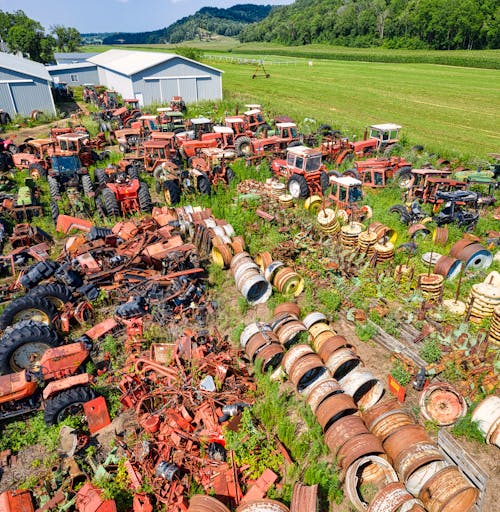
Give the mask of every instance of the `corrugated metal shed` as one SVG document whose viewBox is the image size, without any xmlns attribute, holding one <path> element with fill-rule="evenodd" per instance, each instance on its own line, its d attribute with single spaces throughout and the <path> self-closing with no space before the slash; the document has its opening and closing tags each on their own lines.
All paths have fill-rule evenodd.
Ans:
<svg viewBox="0 0 500 512">
<path fill-rule="evenodd" d="M 0 109 L 9 113 L 12 118 L 17 114 L 29 116 L 35 109 L 50 114 L 55 114 L 56 110 L 50 86 L 52 79 L 44 65 L 6 53 L 0 53 Z"/>
<path fill-rule="evenodd" d="M 89 62 L 83 62 L 79 63 L 70 63 L 47 66 L 47 70 L 55 82 L 60 83 L 66 83 L 71 86 L 90 84 L 96 85 L 99 84 L 99 77 L 96 65 Z"/>
</svg>

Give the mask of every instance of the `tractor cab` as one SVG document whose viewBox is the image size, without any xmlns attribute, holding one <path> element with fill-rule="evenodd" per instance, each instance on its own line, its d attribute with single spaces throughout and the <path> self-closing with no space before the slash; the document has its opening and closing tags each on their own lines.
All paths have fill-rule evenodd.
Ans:
<svg viewBox="0 0 500 512">
<path fill-rule="evenodd" d="M 357 206 L 359 202 L 363 199 L 362 182 L 355 178 L 348 176 L 344 176 L 338 177 L 334 176 L 330 178 L 332 186 L 330 197 L 335 203 L 338 208 L 347 210 Z"/>
<path fill-rule="evenodd" d="M 131 98 L 127 99 L 124 99 L 125 107 L 129 109 L 129 110 L 133 110 L 138 109 L 139 105 L 139 100 L 135 98 Z"/>
<path fill-rule="evenodd" d="M 49 174 L 52 175 L 56 175 L 59 177 L 70 178 L 80 173 L 82 169 L 82 165 L 80 160 L 77 155 L 56 155 L 51 157 L 51 161 L 52 165 Z"/>
<path fill-rule="evenodd" d="M 234 148 L 234 136 L 235 134 L 232 128 L 225 126 L 214 126 L 213 130 L 215 134 L 217 134 L 216 138 L 219 140 L 219 145 L 224 148 Z"/>
<path fill-rule="evenodd" d="M 210 119 L 201 117 L 203 118 L 199 118 L 191 119 L 191 121 L 193 128 L 193 138 L 197 140 L 201 140 L 203 134 L 210 133 L 213 128 L 213 123 Z"/>
<path fill-rule="evenodd" d="M 170 102 L 170 108 L 175 111 L 186 112 L 187 108 L 185 103 L 181 96 L 173 96 Z"/>
<path fill-rule="evenodd" d="M 184 131 L 185 127 L 185 121 L 183 112 L 173 110 L 169 107 L 161 107 L 157 109 L 160 126 L 160 130 L 165 131 L 179 132 Z"/>
<path fill-rule="evenodd" d="M 292 172 L 300 171 L 301 173 L 306 174 L 313 172 L 317 172 L 323 169 L 321 152 L 304 146 L 296 146 L 294 147 L 288 148 L 287 153 L 286 167 Z"/>
<path fill-rule="evenodd" d="M 56 138 L 58 148 L 61 153 L 79 153 L 81 150 L 86 148 L 90 137 L 86 134 L 67 133 L 69 134 L 58 135 Z"/>
<path fill-rule="evenodd" d="M 276 123 L 276 128 L 275 135 L 276 135 L 283 139 L 293 139 L 298 140 L 299 136 L 296 124 L 289 122 L 285 122 L 283 123 Z"/>
<path fill-rule="evenodd" d="M 158 131 L 160 130 L 160 124 L 158 116 L 154 115 L 141 115 L 134 120 L 131 124 L 131 128 L 137 128 L 142 129 L 145 133 L 149 132 Z"/>
<path fill-rule="evenodd" d="M 232 129 L 236 137 L 245 135 L 249 135 L 246 128 L 244 119 L 239 116 L 231 116 L 225 118 L 224 123 L 225 121 L 225 126 Z"/>
<path fill-rule="evenodd" d="M 144 160 L 144 170 L 147 172 L 152 172 L 157 166 L 163 162 L 174 160 L 177 155 L 177 151 L 173 145 L 173 134 L 170 134 L 171 138 L 166 140 L 156 139 L 149 140 L 144 142 L 138 152 L 143 155 L 142 156 Z"/>
<path fill-rule="evenodd" d="M 259 126 L 266 124 L 261 111 L 259 107 L 256 109 L 252 109 L 244 112 L 244 120 L 246 124 L 246 128 L 251 131 L 255 132 Z"/>
<path fill-rule="evenodd" d="M 402 126 L 392 123 L 386 123 L 384 124 L 371 125 L 365 130 L 363 140 L 353 142 L 352 144 L 354 152 L 359 156 L 387 150 L 392 146 L 399 142 L 399 131 L 401 130 Z"/>
</svg>

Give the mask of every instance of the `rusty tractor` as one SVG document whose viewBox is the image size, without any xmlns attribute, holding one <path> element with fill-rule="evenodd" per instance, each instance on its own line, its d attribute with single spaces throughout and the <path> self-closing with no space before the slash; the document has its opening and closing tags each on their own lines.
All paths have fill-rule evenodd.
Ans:
<svg viewBox="0 0 500 512">
<path fill-rule="evenodd" d="M 178 111 L 184 113 L 188 110 L 185 103 L 181 96 L 173 96 L 170 102 L 170 108 L 174 111 Z"/>
<path fill-rule="evenodd" d="M 200 171 L 207 175 L 212 186 L 216 186 L 220 183 L 228 184 L 236 178 L 234 172 L 228 163 L 235 159 L 236 155 L 234 151 L 217 148 L 204 148 L 199 152 L 197 156 L 190 159 L 190 165 L 192 169 Z"/>
<path fill-rule="evenodd" d="M 43 213 L 40 203 L 40 192 L 31 178 L 26 178 L 23 185 L 19 187 L 16 195 L 4 194 L 0 194 L 0 216 L 8 216 L 13 219 L 16 223 L 29 222 L 35 217 L 41 217 Z"/>
<path fill-rule="evenodd" d="M 189 159 L 196 156 L 203 148 L 209 148 L 234 149 L 235 145 L 234 133 L 232 129 L 226 126 L 214 126 L 211 132 L 202 134 L 200 139 L 188 140 L 182 140 L 179 149 L 180 153 L 184 159 L 187 159 L 189 165 Z"/>
<path fill-rule="evenodd" d="M 290 195 L 295 198 L 306 198 L 312 195 L 318 195 L 323 196 L 329 188 L 330 183 L 328 174 L 325 167 L 322 163 L 322 153 L 315 149 L 308 148 L 304 146 L 296 146 L 287 149 L 286 160 L 280 159 L 276 159 L 272 162 L 271 167 L 273 174 L 279 177 L 284 177 L 287 181 L 287 188 Z"/>
<path fill-rule="evenodd" d="M 354 168 L 345 170 L 343 175 L 353 177 L 360 180 L 364 186 L 372 188 L 382 188 L 386 186 L 388 182 L 397 176 L 401 179 L 410 172 L 412 168 L 412 164 L 401 157 L 395 156 L 388 158 L 371 158 L 361 161 L 354 162 Z"/>
<path fill-rule="evenodd" d="M 47 175 L 50 164 L 50 156 L 54 154 L 55 150 L 55 141 L 48 139 L 31 139 L 19 146 L 19 152 L 12 155 L 12 159 L 15 166 L 20 169 L 28 169 L 31 177 L 34 179 L 39 179 Z"/>
<path fill-rule="evenodd" d="M 276 123 L 276 130 L 268 132 L 268 136 L 261 138 L 252 138 L 245 136 L 239 137 L 235 143 L 235 148 L 237 156 L 244 157 L 258 156 L 267 153 L 281 154 L 289 147 L 301 145 L 301 139 L 295 123 L 287 122 L 282 123 Z"/>
<path fill-rule="evenodd" d="M 333 175 L 329 177 L 332 185 L 328 198 L 334 203 L 339 215 L 345 219 L 360 220 L 371 218 L 372 214 L 371 208 L 367 205 L 359 205 L 362 201 L 363 197 L 362 185 L 361 181 L 350 176 L 337 176 Z"/>
<path fill-rule="evenodd" d="M 351 142 L 351 144 L 354 154 L 358 157 L 365 157 L 377 153 L 389 154 L 395 147 L 399 140 L 399 131 L 403 128 L 399 125 L 392 123 L 387 123 L 385 124 L 371 125 L 365 129 L 363 140 Z"/>
<path fill-rule="evenodd" d="M 173 110 L 169 107 L 161 107 L 157 108 L 158 116 L 161 127 L 161 131 L 164 131 L 178 133 L 182 132 L 186 130 L 186 121 L 182 112 Z"/>
</svg>

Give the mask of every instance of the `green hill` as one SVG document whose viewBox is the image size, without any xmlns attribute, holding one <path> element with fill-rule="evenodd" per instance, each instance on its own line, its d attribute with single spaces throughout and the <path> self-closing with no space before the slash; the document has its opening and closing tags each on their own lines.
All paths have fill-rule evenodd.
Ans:
<svg viewBox="0 0 500 512">
<path fill-rule="evenodd" d="M 497 0 L 297 0 L 293 4 L 273 9 L 269 16 L 260 22 L 246 27 L 240 34 L 240 41 L 245 42 L 255 41 L 274 42 L 289 45 L 302 45 L 314 43 L 323 43 L 347 46 L 367 47 L 372 46 L 385 46 L 389 48 L 426 48 L 446 50 L 500 48 L 500 7 Z"/>
<path fill-rule="evenodd" d="M 176 44 L 184 41 L 197 39 L 201 40 L 210 38 L 214 35 L 236 36 L 248 25 L 262 20 L 270 14 L 272 7 L 268 5 L 241 4 L 225 9 L 210 7 L 204 7 L 192 15 L 180 19 L 168 27 L 154 31 L 138 33 L 116 33 L 103 38 L 103 44 L 146 44 L 169 43 Z"/>
</svg>

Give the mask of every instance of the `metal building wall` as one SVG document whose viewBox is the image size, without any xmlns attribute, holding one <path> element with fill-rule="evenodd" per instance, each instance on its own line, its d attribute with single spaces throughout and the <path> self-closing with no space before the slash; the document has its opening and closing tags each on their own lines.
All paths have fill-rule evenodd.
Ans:
<svg viewBox="0 0 500 512">
<path fill-rule="evenodd" d="M 221 72 L 208 68 L 200 63 L 190 62 L 179 58 L 175 58 L 136 74 L 132 76 L 134 93 L 143 95 L 145 105 L 155 103 L 168 104 L 173 96 L 180 95 L 189 104 L 197 101 L 222 98 L 222 81 Z"/>
<path fill-rule="evenodd" d="M 132 81 L 130 77 L 121 74 L 102 67 L 98 66 L 98 71 L 99 81 L 100 85 L 105 85 L 108 89 L 117 91 L 124 99 L 134 98 L 134 94 L 132 85 Z"/>
<path fill-rule="evenodd" d="M 29 116 L 33 110 L 39 110 L 49 114 L 54 114 L 56 113 L 49 82 L 40 78 L 28 75 L 4 68 L 0 68 L 0 108 L 9 113 L 12 117 L 18 114 Z"/>
<path fill-rule="evenodd" d="M 88 67 L 64 70 L 49 70 L 49 73 L 53 78 L 56 83 L 58 78 L 59 83 L 65 83 L 70 86 L 76 86 L 86 84 L 92 84 L 96 85 L 99 84 L 99 77 L 97 69 L 97 66 L 93 68 Z M 77 75 L 78 80 L 74 82 L 70 79 L 72 75 Z"/>
</svg>

